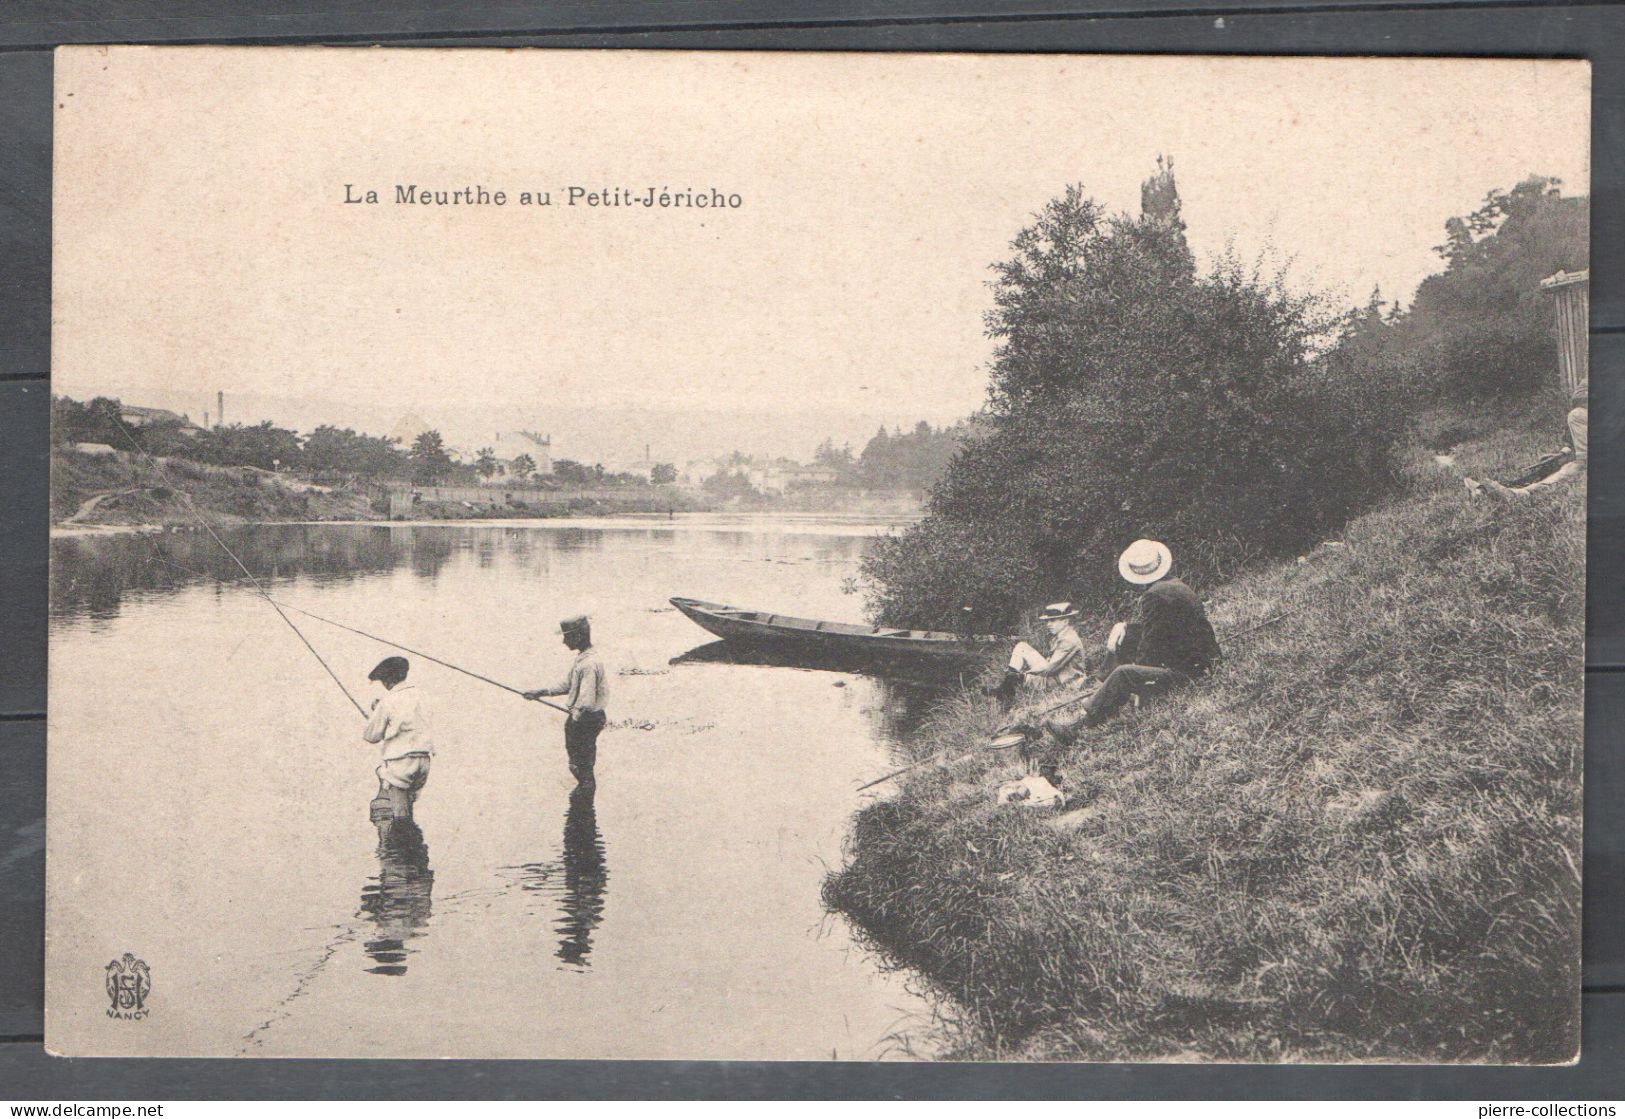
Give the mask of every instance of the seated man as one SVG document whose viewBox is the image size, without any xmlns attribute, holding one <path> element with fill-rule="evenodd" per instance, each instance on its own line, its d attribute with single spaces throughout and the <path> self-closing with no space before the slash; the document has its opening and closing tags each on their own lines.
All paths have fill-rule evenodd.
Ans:
<svg viewBox="0 0 1625 1119">
<path fill-rule="evenodd" d="M 1003 677 L 998 684 L 984 689 L 985 693 L 996 696 L 1002 708 L 1008 708 L 1014 700 L 1016 688 L 1024 677 L 1031 676 L 1061 684 L 1069 684 L 1088 677 L 1084 665 L 1084 644 L 1071 620 L 1078 616 L 1069 601 L 1047 605 L 1038 617 L 1050 635 L 1050 651 L 1047 657 L 1026 641 L 1019 641 L 1014 648 Z"/>
<path fill-rule="evenodd" d="M 1545 456 L 1528 471 L 1504 482 L 1489 479 L 1479 480 L 1469 477 L 1463 480 L 1471 496 L 1487 495 L 1499 501 L 1518 500 L 1560 485 L 1580 474 L 1586 466 L 1588 451 L 1588 403 L 1586 386 L 1581 386 L 1572 394 L 1566 420 L 1569 433 L 1569 445 L 1561 451 Z"/>
<path fill-rule="evenodd" d="M 1169 577 L 1173 560 L 1169 549 L 1160 542 L 1142 539 L 1129 546 L 1119 559 L 1119 572 L 1127 582 L 1147 587 L 1130 622 L 1115 625 L 1107 644 L 1116 662 L 1102 686 L 1083 705 L 1083 715 L 1069 722 L 1046 721 L 1043 728 L 1060 742 L 1071 742 L 1079 727 L 1098 725 L 1132 699 L 1161 695 L 1210 672 L 1220 657 L 1218 642 L 1199 599 L 1183 581 Z"/>
</svg>

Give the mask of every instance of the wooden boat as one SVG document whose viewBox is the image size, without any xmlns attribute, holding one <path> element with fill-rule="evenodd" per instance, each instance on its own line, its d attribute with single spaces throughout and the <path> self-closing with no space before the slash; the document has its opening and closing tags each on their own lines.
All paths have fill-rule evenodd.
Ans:
<svg viewBox="0 0 1625 1119">
<path fill-rule="evenodd" d="M 1007 652 L 1013 638 L 988 635 L 958 635 L 953 633 L 816 620 L 747 609 L 675 596 L 670 603 L 701 627 L 727 641 L 747 645 L 796 648 L 879 658 L 934 658 L 956 660 L 974 660 Z"/>
</svg>

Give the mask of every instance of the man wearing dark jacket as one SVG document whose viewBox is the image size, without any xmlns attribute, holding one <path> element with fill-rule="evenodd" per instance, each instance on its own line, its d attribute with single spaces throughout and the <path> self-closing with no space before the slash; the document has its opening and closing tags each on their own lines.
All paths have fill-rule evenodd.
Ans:
<svg viewBox="0 0 1625 1119">
<path fill-rule="evenodd" d="M 1047 721 L 1044 728 L 1061 741 L 1071 741 L 1079 727 L 1098 725 L 1135 697 L 1148 698 L 1171 691 L 1209 673 L 1217 663 L 1221 652 L 1200 600 L 1184 582 L 1168 576 L 1173 562 L 1170 550 L 1160 542 L 1142 539 L 1129 546 L 1119 560 L 1119 571 L 1127 582 L 1147 587 L 1130 622 L 1117 624 L 1108 640 L 1109 672 L 1102 687 L 1085 703 L 1082 716 L 1070 722 Z"/>
</svg>

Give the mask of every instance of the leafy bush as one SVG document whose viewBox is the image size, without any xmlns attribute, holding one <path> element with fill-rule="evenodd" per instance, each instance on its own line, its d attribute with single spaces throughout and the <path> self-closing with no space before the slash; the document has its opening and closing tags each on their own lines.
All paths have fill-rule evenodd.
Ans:
<svg viewBox="0 0 1625 1119">
<path fill-rule="evenodd" d="M 873 549 L 863 568 L 873 608 L 887 624 L 946 626 L 966 604 L 988 623 L 1003 624 L 1032 603 L 1065 597 L 1097 606 L 1118 595 L 1114 560 L 1123 546 L 1140 535 L 1168 541 L 1187 574 L 1200 578 L 1245 556 L 1294 551 L 1323 537 L 1381 494 L 1393 478 L 1393 439 L 1403 426 L 1397 387 L 1385 378 L 1359 378 L 1311 357 L 1334 325 L 1310 298 L 1294 295 L 1227 260 L 1199 276 L 1187 246 L 1170 169 L 1163 170 L 1146 196 L 1156 204 L 1139 218 L 1109 217 L 1073 185 L 1013 241 L 1014 257 L 997 266 L 987 332 L 998 340 L 985 431 L 968 442 L 936 486 L 921 525 Z"/>
<path fill-rule="evenodd" d="M 1509 190 L 1491 190 L 1480 210 L 1447 223 L 1447 242 L 1436 249 L 1448 264 L 1444 271 L 1422 282 L 1410 310 L 1397 321 L 1396 346 L 1413 354 L 1431 370 L 1431 383 L 1458 400 L 1517 398 L 1558 384 L 1551 296 L 1539 288 L 1539 281 L 1560 270 L 1575 271 L 1588 267 L 1589 205 L 1585 197 L 1562 197 L 1559 179 L 1533 176 Z"/>
</svg>

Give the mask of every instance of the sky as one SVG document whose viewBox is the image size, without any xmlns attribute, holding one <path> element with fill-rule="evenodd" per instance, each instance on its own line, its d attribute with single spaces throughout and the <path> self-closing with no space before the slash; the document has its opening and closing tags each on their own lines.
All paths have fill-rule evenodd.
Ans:
<svg viewBox="0 0 1625 1119">
<path fill-rule="evenodd" d="M 57 58 L 53 390 L 203 412 L 224 389 L 230 419 L 311 425 L 324 419 L 383 433 L 409 410 L 471 442 L 487 427 L 554 431 L 559 454 L 591 461 L 637 457 L 651 441 L 656 459 L 682 460 L 741 447 L 805 457 L 825 433 L 861 443 L 877 423 L 952 422 L 983 403 L 991 345 L 982 330 L 990 268 L 1032 213 L 1074 181 L 1110 209 L 1133 211 L 1159 154 L 1172 158 L 1193 248 L 1204 263 L 1225 252 L 1288 269 L 1289 282 L 1362 303 L 1373 287 L 1402 301 L 1436 268 L 1444 221 L 1534 172 L 1560 176 L 1571 193 L 1587 192 L 1589 69 L 1571 61 L 1325 59 L 115 47 L 67 49 Z M 565 205 L 570 189 L 715 189 L 741 202 L 722 209 Z M 505 191 L 505 207 L 394 204 L 396 184 Z M 552 207 L 518 205 L 523 190 L 552 192 Z M 381 204 L 345 204 L 376 189 Z"/>
</svg>

